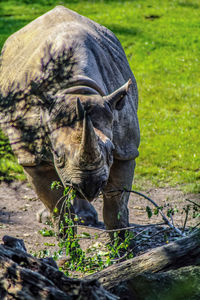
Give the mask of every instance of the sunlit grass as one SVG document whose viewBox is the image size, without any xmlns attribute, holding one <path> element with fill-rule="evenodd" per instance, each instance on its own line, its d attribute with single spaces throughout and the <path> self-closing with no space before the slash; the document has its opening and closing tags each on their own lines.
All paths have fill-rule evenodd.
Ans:
<svg viewBox="0 0 200 300">
<path fill-rule="evenodd" d="M 200 28 L 199 24 L 200 16 L 200 2 L 196 0 L 170 0 L 104 1 L 36 1 L 23 0 L 19 1 L 4 1 L 0 3 L 0 48 L 8 36 L 57 4 L 62 4 L 110 28 L 118 37 L 124 48 L 138 84 L 139 94 L 139 109 L 138 113 L 140 122 L 141 132 L 140 156 L 137 160 L 137 166 L 135 174 L 135 186 L 145 189 L 149 183 L 155 186 L 180 186 L 187 192 L 200 192 L 200 142 L 199 135 L 200 127 L 199 123 L 200 107 L 199 101 L 200 91 Z"/>
</svg>

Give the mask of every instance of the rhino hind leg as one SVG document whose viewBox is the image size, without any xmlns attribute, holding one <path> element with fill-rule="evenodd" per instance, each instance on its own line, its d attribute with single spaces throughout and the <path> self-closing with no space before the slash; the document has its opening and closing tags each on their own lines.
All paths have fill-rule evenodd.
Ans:
<svg viewBox="0 0 200 300">
<path fill-rule="evenodd" d="M 53 181 L 60 181 L 60 180 L 54 168 L 53 167 L 46 164 L 42 164 L 38 166 L 28 167 L 24 167 L 24 170 L 27 175 L 28 179 L 30 183 L 33 187 L 40 200 L 42 201 L 46 208 L 49 212 L 50 217 L 51 216 L 55 215 L 54 210 L 56 206 L 58 210 L 57 215 L 58 217 L 59 215 L 59 221 L 62 220 L 63 222 L 63 215 L 65 212 L 63 208 L 64 199 L 63 196 L 63 189 L 62 187 L 58 189 L 51 189 L 51 185 Z M 48 213 L 44 208 L 37 214 L 37 218 L 41 219 L 39 221 L 43 221 L 44 214 L 46 218 L 47 216 L 48 218 Z"/>
<path fill-rule="evenodd" d="M 125 228 L 129 226 L 129 217 L 128 206 L 129 192 L 120 192 L 125 188 L 130 190 L 132 186 L 133 176 L 134 176 L 135 162 L 134 160 L 127 161 L 123 161 L 115 160 L 112 167 L 110 171 L 110 176 L 106 187 L 104 191 L 104 195 L 103 216 L 105 225 L 108 230 L 116 229 Z M 121 231 L 119 235 L 123 240 L 125 231 Z M 110 233 L 111 239 L 113 238 L 113 233 Z"/>
</svg>

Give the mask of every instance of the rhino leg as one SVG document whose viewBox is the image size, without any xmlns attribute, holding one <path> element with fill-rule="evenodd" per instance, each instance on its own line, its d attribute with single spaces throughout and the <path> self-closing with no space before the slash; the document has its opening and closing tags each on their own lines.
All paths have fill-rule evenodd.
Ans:
<svg viewBox="0 0 200 300">
<path fill-rule="evenodd" d="M 45 206 L 49 211 L 51 216 L 54 215 L 54 210 L 56 206 L 58 210 L 58 211 L 56 215 L 59 216 L 59 221 L 62 220 L 63 222 L 63 215 L 65 212 L 63 208 L 64 199 L 63 196 L 63 188 L 61 187 L 58 189 L 51 189 L 51 185 L 53 181 L 60 181 L 60 180 L 54 168 L 55 167 L 50 166 L 46 164 L 40 164 L 42 165 L 31 167 L 24 167 L 25 172 L 27 175 L 29 181 L 33 187 L 40 200 L 42 201 Z"/>
<path fill-rule="evenodd" d="M 77 214 L 80 219 L 84 221 L 84 225 L 91 225 L 95 226 L 98 225 L 98 215 L 94 207 L 87 200 L 76 197 L 74 200 L 73 206 L 74 208 L 75 214 Z"/>
<path fill-rule="evenodd" d="M 53 167 L 46 164 L 41 165 L 32 167 L 23 167 L 30 183 L 33 187 L 39 198 L 43 203 L 47 209 L 42 208 L 37 214 L 37 219 L 39 222 L 43 222 L 43 220 L 47 220 L 49 216 L 55 215 L 54 212 L 55 207 L 59 208 L 58 209 L 58 213 L 59 219 L 63 221 L 63 214 L 66 212 L 63 208 L 63 204 L 64 200 L 63 195 L 63 188 L 55 189 L 51 190 L 51 185 L 53 181 L 60 181 L 59 177 L 57 173 Z M 98 216 L 96 211 L 92 205 L 86 200 L 75 197 L 73 205 L 75 209 L 71 208 L 72 212 L 76 214 L 83 220 L 85 225 L 98 225 Z M 48 215 L 48 211 L 51 213 Z"/>
<path fill-rule="evenodd" d="M 110 176 L 106 187 L 104 191 L 104 197 L 103 216 L 105 225 L 107 229 L 111 229 L 124 228 L 129 226 L 129 217 L 128 207 L 129 192 L 122 192 L 118 190 L 124 190 L 124 186 L 127 189 L 131 189 L 134 174 L 135 162 L 134 160 L 127 161 L 123 161 L 115 160 L 112 167 L 110 171 Z M 120 236 L 123 240 L 124 236 L 124 231 L 120 232 Z M 113 234 L 111 232 L 111 238 L 113 238 Z"/>
<path fill-rule="evenodd" d="M 48 223 L 51 219 L 51 215 L 49 210 L 43 205 L 37 212 L 36 214 L 36 218 L 39 223 L 43 223 L 44 224 Z"/>
</svg>

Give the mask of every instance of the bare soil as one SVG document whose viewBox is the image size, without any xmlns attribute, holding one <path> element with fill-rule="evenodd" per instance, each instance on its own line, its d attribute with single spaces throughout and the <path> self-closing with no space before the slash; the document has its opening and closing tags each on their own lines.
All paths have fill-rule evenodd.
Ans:
<svg viewBox="0 0 200 300">
<path fill-rule="evenodd" d="M 49 226 L 39 223 L 36 219 L 36 214 L 38 210 L 42 208 L 42 204 L 39 200 L 34 192 L 27 182 L 13 182 L 9 184 L 3 182 L 0 186 L 0 240 L 5 235 L 9 235 L 18 238 L 23 239 L 25 243 L 28 252 L 33 253 L 38 253 L 46 249 L 53 251 L 55 248 L 47 244 L 57 244 L 57 241 L 55 237 L 45 237 L 39 234 L 39 230 Z M 177 234 L 165 230 L 167 227 L 162 225 L 154 226 L 149 226 L 151 224 L 163 223 L 162 217 L 153 215 L 149 220 L 146 211 L 146 207 L 147 205 L 153 209 L 154 208 L 150 202 L 139 196 L 131 193 L 129 203 L 129 213 L 131 226 L 135 226 L 133 230 L 136 235 L 142 231 L 142 235 L 138 235 L 136 252 L 140 253 L 157 246 L 161 245 L 177 238 Z M 185 194 L 177 188 L 161 188 L 157 189 L 153 188 L 145 191 L 144 194 L 154 200 L 159 206 L 163 206 L 165 212 L 170 207 L 177 208 L 179 211 L 174 214 L 173 219 L 174 225 L 182 229 L 185 219 L 185 213 L 183 208 L 190 204 L 186 199 L 189 199 L 199 204 L 200 204 L 200 198 L 198 194 Z M 99 221 L 103 222 L 102 215 L 102 199 L 98 198 L 93 204 L 99 215 Z M 192 218 L 192 210 L 191 208 L 186 226 L 188 230 L 200 221 Z M 81 229 L 91 234 L 100 233 L 100 228 L 92 228 L 89 227 Z M 84 239 L 82 247 L 87 248 L 91 243 L 91 239 Z M 148 227 L 143 226 L 148 225 Z"/>
</svg>

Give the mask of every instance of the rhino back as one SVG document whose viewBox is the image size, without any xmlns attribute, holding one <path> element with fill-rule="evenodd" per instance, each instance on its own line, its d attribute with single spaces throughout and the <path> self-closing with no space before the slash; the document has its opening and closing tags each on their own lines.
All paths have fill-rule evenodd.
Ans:
<svg viewBox="0 0 200 300">
<path fill-rule="evenodd" d="M 29 24 L 11 36 L 6 42 L 2 52 L 0 68 L 0 90 L 1 104 L 1 115 L 10 110 L 7 108 L 16 106 L 16 102 L 25 101 L 25 103 L 20 109 L 25 113 L 25 106 L 31 104 L 33 100 L 37 103 L 37 99 L 43 92 L 50 92 L 54 94 L 70 85 L 70 80 L 77 75 L 87 76 L 95 81 L 103 91 L 107 94 L 115 90 L 130 78 L 134 81 L 130 93 L 127 97 L 125 106 L 122 111 L 116 111 L 113 132 L 115 149 L 115 156 L 120 159 L 127 159 L 137 157 L 137 149 L 139 142 L 139 130 L 137 118 L 137 86 L 123 50 L 118 40 L 113 33 L 104 27 L 62 6 L 58 6 L 52 10 Z M 40 111 L 35 105 L 28 114 L 37 115 L 38 120 Z M 18 130 L 18 135 L 23 136 L 20 132 L 21 128 L 16 126 L 14 131 Z M 33 124 L 32 128 L 37 124 Z M 37 91 L 37 97 L 35 95 Z"/>
</svg>

